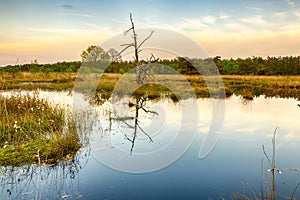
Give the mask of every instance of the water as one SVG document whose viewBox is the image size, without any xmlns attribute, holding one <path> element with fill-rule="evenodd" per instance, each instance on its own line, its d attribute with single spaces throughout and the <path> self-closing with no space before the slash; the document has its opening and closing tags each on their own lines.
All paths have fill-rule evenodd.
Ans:
<svg viewBox="0 0 300 200">
<path fill-rule="evenodd" d="M 226 99 L 225 123 L 224 122 L 221 136 L 211 153 L 203 159 L 199 159 L 199 150 L 202 143 L 212 122 L 212 103 L 210 99 L 197 99 L 199 121 L 195 137 L 190 145 L 179 159 L 164 168 L 145 173 L 127 173 L 125 169 L 135 169 L 137 163 L 134 159 L 136 155 L 143 155 L 146 159 L 149 154 L 158 155 L 149 161 L 145 160 L 143 164 L 149 166 L 167 160 L 175 154 L 172 152 L 162 160 L 159 154 L 174 141 L 180 129 L 184 126 L 188 136 L 189 131 L 193 132 L 188 124 L 182 124 L 183 105 L 189 105 L 193 100 L 189 99 L 175 103 L 168 99 L 163 99 L 147 102 L 147 109 L 157 112 L 159 114 L 147 113 L 141 110 L 139 114 L 139 125 L 148 135 L 139 130 L 131 153 L 134 120 L 121 121 L 125 116 L 135 116 L 134 107 L 128 110 L 127 99 L 121 99 L 118 105 L 113 106 L 108 102 L 98 106 L 91 106 L 92 110 L 88 115 L 85 132 L 90 142 L 79 153 L 74 162 L 62 163 L 51 168 L 44 166 L 40 168 L 31 167 L 26 174 L 23 169 L 15 169 L 5 175 L 5 169 L 1 167 L 1 199 L 128 199 L 222 199 L 220 198 L 230 199 L 232 193 L 241 193 L 253 197 L 253 192 L 259 194 L 261 187 L 261 164 L 263 159 L 266 184 L 269 186 L 269 164 L 262 150 L 263 143 L 270 158 L 272 154 L 272 147 L 271 140 L 274 129 L 278 127 L 276 138 L 276 167 L 282 169 L 282 174 L 276 173 L 276 182 L 278 199 L 289 199 L 300 178 L 299 172 L 289 170 L 285 168 L 300 168 L 299 149 L 300 138 L 299 127 L 300 110 L 295 99 L 266 98 L 262 97 L 256 98 L 252 101 L 247 101 L 235 96 Z M 72 108 L 73 97 L 63 92 L 41 92 L 40 96 Z M 103 155 L 116 151 L 123 152 L 122 156 L 116 157 L 112 153 L 109 161 L 117 161 L 113 164 L 107 163 Z M 129 162 L 126 167 L 117 164 L 124 161 Z M 300 190 L 295 194 L 300 198 Z M 86 105 L 90 105 L 83 100 Z M 154 142 L 149 142 L 151 138 Z"/>
</svg>

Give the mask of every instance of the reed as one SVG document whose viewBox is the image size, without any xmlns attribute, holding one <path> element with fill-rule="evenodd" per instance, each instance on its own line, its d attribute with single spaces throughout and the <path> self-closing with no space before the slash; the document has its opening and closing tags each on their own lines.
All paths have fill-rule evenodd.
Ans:
<svg viewBox="0 0 300 200">
<path fill-rule="evenodd" d="M 0 119 L 0 165 L 5 166 L 10 165 L 17 166 L 25 164 L 37 163 L 54 163 L 60 160 L 69 159 L 73 157 L 73 156 L 80 147 L 78 134 L 77 134 L 75 121 L 72 115 L 69 111 L 57 105 L 53 105 L 38 96 L 38 93 L 30 94 L 13 93 L 8 96 L 0 95 Z"/>
</svg>

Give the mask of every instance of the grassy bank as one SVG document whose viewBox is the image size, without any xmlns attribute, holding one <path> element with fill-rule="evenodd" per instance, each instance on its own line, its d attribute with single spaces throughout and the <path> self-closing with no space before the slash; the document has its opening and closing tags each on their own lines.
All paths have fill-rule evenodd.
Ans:
<svg viewBox="0 0 300 200">
<path fill-rule="evenodd" d="M 13 95 L 7 96 L 0 95 L 0 119 L 0 165 L 5 166 L 9 165 L 16 166 L 35 163 L 37 164 L 46 163 L 54 163 L 61 160 L 73 158 L 72 157 L 80 147 L 79 140 L 76 130 L 75 122 L 71 114 L 66 110 L 58 106 L 51 105 L 49 102 L 38 97 L 37 93 L 33 95 L 14 93 Z"/>
<path fill-rule="evenodd" d="M 224 83 L 226 95 L 231 96 L 232 94 L 239 95 L 247 99 L 251 99 L 258 96 L 263 95 L 269 97 L 300 98 L 300 76 L 250 76 L 228 75 L 223 75 L 222 78 Z M 24 72 L 22 73 L 14 74 L 4 73 L 0 74 L 0 89 L 4 90 L 15 89 L 33 90 L 38 88 L 52 90 L 65 90 L 73 88 L 77 73 L 47 73 L 49 74 L 41 73 L 32 73 Z M 110 94 L 114 89 L 116 84 L 122 76 L 121 74 L 104 74 L 99 82 L 97 89 L 100 93 Z M 186 79 L 189 81 L 198 97 L 208 97 L 210 95 L 203 77 L 196 75 L 185 75 Z M 179 86 L 182 80 L 177 75 L 158 75 L 155 79 L 157 85 L 148 87 L 153 94 L 158 94 L 162 92 L 168 92 L 167 88 L 158 86 L 160 83 L 169 81 Z M 141 90 L 137 91 L 142 93 L 146 91 Z M 181 91 L 187 88 L 179 88 Z M 134 75 L 131 81 L 134 81 Z M 210 77 L 212 80 L 214 77 Z"/>
</svg>

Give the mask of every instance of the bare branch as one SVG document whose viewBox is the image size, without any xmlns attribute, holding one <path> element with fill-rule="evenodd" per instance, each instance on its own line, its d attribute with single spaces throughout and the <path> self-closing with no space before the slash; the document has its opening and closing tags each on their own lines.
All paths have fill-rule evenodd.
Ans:
<svg viewBox="0 0 300 200">
<path fill-rule="evenodd" d="M 124 124 L 128 126 L 128 128 L 133 128 L 135 127 L 131 125 L 124 121 L 122 121 Z"/>
<path fill-rule="evenodd" d="M 265 148 L 263 144 L 262 146 L 263 152 L 269 163 L 272 168 L 272 165 L 270 159 L 267 154 L 265 150 Z"/>
<path fill-rule="evenodd" d="M 125 37 L 126 35 L 129 31 L 133 29 L 133 27 L 132 27 L 129 29 L 124 31 L 123 34 Z"/>
<path fill-rule="evenodd" d="M 127 46 L 117 54 L 116 57 L 118 57 L 126 50 L 130 47 L 132 46 Z"/>
<path fill-rule="evenodd" d="M 151 113 L 157 115 L 159 114 L 155 111 L 149 110 L 147 110 L 143 107 L 142 106 L 143 111 L 147 113 Z"/>
<path fill-rule="evenodd" d="M 125 133 L 125 139 L 126 139 L 132 143 L 133 143 L 133 139 L 132 141 Z"/>
<path fill-rule="evenodd" d="M 158 58 L 156 59 L 154 55 L 151 53 L 151 57 L 149 58 L 149 62 L 152 63 L 156 62 L 160 59 Z"/>
<path fill-rule="evenodd" d="M 138 49 L 151 37 L 154 32 L 154 30 L 152 30 L 148 36 L 149 37 L 147 37 L 141 42 L 137 48 Z"/>
<path fill-rule="evenodd" d="M 143 130 L 139 124 L 138 122 L 137 124 L 138 128 L 149 138 L 150 142 L 153 142 L 153 140 L 150 135 L 149 135 Z"/>
</svg>

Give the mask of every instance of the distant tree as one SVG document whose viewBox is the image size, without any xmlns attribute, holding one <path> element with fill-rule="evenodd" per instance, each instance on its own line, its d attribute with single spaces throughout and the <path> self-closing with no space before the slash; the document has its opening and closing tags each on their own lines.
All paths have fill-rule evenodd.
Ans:
<svg viewBox="0 0 300 200">
<path fill-rule="evenodd" d="M 100 46 L 92 46 L 94 45 L 87 47 L 87 50 L 83 51 L 81 55 L 83 62 L 95 62 L 95 63 L 100 61 L 109 60 L 110 58 L 109 54 L 103 50 Z"/>
<path fill-rule="evenodd" d="M 29 71 L 33 73 L 40 72 L 40 65 L 38 63 L 37 59 L 34 59 L 31 63 L 29 67 Z"/>
<path fill-rule="evenodd" d="M 239 65 L 232 59 L 225 61 L 223 69 L 224 69 L 224 74 L 235 74 L 237 70 L 239 67 Z"/>
<path fill-rule="evenodd" d="M 221 56 L 215 56 L 213 59 L 214 62 L 219 71 L 219 73 L 223 74 L 224 70 L 223 67 L 224 69 L 224 63 L 222 59 L 221 60 Z"/>
<path fill-rule="evenodd" d="M 81 56 L 83 62 L 85 59 L 86 59 L 93 50 L 94 49 L 97 47 L 94 45 L 90 45 L 92 46 L 89 46 L 86 50 L 82 52 L 80 56 Z"/>
<path fill-rule="evenodd" d="M 6 67 L 6 71 L 11 74 L 12 74 L 12 75 L 14 79 L 16 75 L 21 72 L 21 67 L 19 65 L 11 66 L 10 65 Z"/>
<path fill-rule="evenodd" d="M 107 52 L 107 53 L 110 57 L 111 58 L 111 62 L 117 61 L 121 61 L 121 58 L 122 60 L 120 53 L 119 55 L 118 51 L 113 48 L 110 48 Z"/>
</svg>

